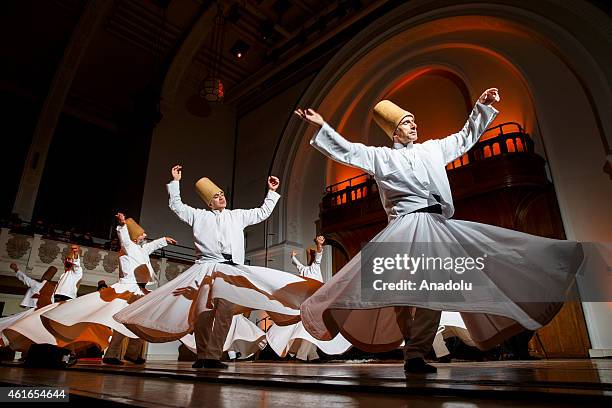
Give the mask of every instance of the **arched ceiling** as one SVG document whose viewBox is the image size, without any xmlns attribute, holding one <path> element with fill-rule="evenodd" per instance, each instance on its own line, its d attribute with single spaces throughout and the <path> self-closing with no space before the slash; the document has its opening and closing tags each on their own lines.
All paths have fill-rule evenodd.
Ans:
<svg viewBox="0 0 612 408">
<path fill-rule="evenodd" d="M 284 69 L 314 47 L 319 46 L 325 37 L 333 36 L 344 25 L 354 23 L 386 2 L 378 0 L 337 0 L 333 1 L 311 0 L 221 0 L 217 1 L 197 0 L 116 0 L 103 26 L 91 41 L 73 81 L 67 103 L 91 115 L 111 120 L 122 112 L 129 111 L 131 105 L 148 86 L 159 87 L 173 61 L 199 20 L 208 10 L 220 8 L 225 18 L 224 34 L 219 65 L 219 75 L 223 81 L 228 102 L 234 102 L 250 94 L 258 94 L 258 87 L 264 86 Z M 6 2 L 3 14 L 4 62 L 2 84 L 4 88 L 44 100 L 45 93 L 87 1 L 83 0 L 51 0 L 43 2 L 32 0 L 23 0 L 16 2 Z M 210 27 L 198 40 L 195 53 L 189 57 L 186 75 L 178 78 L 196 83 L 204 78 L 210 70 L 215 55 Z M 238 40 L 249 46 L 248 50 L 239 60 L 232 52 L 232 48 Z"/>
</svg>

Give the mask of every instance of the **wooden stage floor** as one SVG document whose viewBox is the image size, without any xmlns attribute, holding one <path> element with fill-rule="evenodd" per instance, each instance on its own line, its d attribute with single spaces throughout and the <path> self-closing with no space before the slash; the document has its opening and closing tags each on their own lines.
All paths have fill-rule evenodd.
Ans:
<svg viewBox="0 0 612 408">
<path fill-rule="evenodd" d="M 71 402 L 119 405 L 178 407 L 196 406 L 215 407 L 277 407 L 324 408 L 333 406 L 390 408 L 395 407 L 529 407 L 612 406 L 612 360 L 560 360 L 504 362 L 472 362 L 437 364 L 438 374 L 404 376 L 402 364 L 352 364 L 342 363 L 308 364 L 292 362 L 245 362 L 231 363 L 228 370 L 196 370 L 191 368 L 191 363 L 170 361 L 149 362 L 144 366 L 125 365 L 121 367 L 105 366 L 95 360 L 80 362 L 67 370 L 28 369 L 9 364 L 0 365 L 0 385 L 70 386 Z"/>
</svg>

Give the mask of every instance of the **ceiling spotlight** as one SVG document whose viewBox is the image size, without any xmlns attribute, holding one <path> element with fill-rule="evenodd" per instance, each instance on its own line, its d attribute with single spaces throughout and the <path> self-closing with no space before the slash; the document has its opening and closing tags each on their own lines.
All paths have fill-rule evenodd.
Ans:
<svg viewBox="0 0 612 408">
<path fill-rule="evenodd" d="M 241 40 L 237 40 L 231 48 L 230 51 L 231 53 L 235 58 L 242 59 L 246 54 L 250 48 L 250 45 Z"/>
<path fill-rule="evenodd" d="M 264 20 L 261 24 L 259 28 L 259 32 L 261 37 L 264 41 L 268 41 L 274 34 L 274 23 L 269 20 Z"/>
</svg>

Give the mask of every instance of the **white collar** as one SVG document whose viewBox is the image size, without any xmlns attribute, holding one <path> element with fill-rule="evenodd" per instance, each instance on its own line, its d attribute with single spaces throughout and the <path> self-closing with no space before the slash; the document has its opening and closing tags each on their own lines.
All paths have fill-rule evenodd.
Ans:
<svg viewBox="0 0 612 408">
<path fill-rule="evenodd" d="M 393 145 L 393 149 L 401 149 L 405 148 L 410 149 L 414 148 L 414 143 L 412 142 L 406 143 L 408 144 L 403 144 L 398 142 L 394 142 Z"/>
</svg>

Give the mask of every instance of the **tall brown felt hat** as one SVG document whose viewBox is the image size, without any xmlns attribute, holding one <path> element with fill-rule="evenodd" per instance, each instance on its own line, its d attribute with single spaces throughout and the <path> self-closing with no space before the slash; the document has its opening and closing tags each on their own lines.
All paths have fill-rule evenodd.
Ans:
<svg viewBox="0 0 612 408">
<path fill-rule="evenodd" d="M 128 230 L 128 234 L 129 234 L 131 240 L 135 240 L 139 237 L 145 232 L 143 228 L 133 219 L 132 218 L 128 218 L 125 222 Z"/>
<path fill-rule="evenodd" d="M 397 127 L 405 116 L 411 115 L 411 113 L 401 108 L 394 103 L 388 100 L 382 100 L 375 105 L 373 112 L 374 120 L 391 139 Z"/>
<path fill-rule="evenodd" d="M 209 205 L 215 194 L 224 191 L 213 183 L 209 178 L 203 177 L 196 182 L 195 186 L 198 193 L 204 202 Z"/>
</svg>

